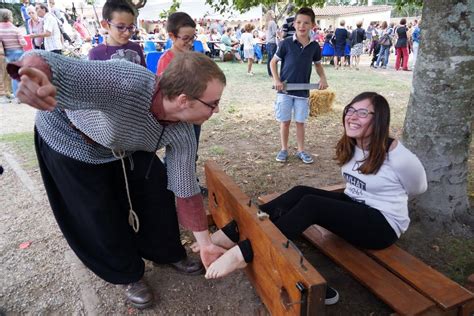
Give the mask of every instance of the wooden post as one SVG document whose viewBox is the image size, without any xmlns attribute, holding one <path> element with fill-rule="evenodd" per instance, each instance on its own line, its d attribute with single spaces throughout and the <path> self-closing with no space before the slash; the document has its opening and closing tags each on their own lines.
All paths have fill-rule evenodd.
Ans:
<svg viewBox="0 0 474 316">
<path fill-rule="evenodd" d="M 326 281 L 311 264 L 303 258 L 301 253 L 274 225 L 268 218 L 261 220 L 257 215 L 258 210 L 251 201 L 227 175 L 213 162 L 208 161 L 205 165 L 206 181 L 209 194 L 209 207 L 214 221 L 220 228 L 233 219 L 237 222 L 240 233 L 240 240 L 249 239 L 252 245 L 254 256 L 253 260 L 245 270 L 247 275 L 264 304 L 272 315 L 323 315 L 325 310 L 324 302 L 325 298 Z"/>
</svg>

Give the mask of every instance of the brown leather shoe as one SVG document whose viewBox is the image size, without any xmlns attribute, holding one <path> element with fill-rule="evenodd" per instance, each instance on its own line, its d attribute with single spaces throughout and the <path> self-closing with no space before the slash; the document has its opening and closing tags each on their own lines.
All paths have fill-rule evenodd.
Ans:
<svg viewBox="0 0 474 316">
<path fill-rule="evenodd" d="M 124 285 L 125 289 L 125 293 L 127 298 L 133 306 L 139 309 L 144 309 L 150 307 L 153 303 L 153 295 L 152 291 L 142 278 L 138 282 L 131 283 Z"/>
<path fill-rule="evenodd" d="M 169 263 L 168 265 L 170 266 L 180 273 L 188 275 L 197 275 L 204 274 L 205 270 L 203 265 L 201 261 L 199 260 L 194 260 L 189 257 L 187 257 L 175 263 Z M 155 263 L 154 264 L 155 266 L 159 266 L 159 264 Z"/>
</svg>

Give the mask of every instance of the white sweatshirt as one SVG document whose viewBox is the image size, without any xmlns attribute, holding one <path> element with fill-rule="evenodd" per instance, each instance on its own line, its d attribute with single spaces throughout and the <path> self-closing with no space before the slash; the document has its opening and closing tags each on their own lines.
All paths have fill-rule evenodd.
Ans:
<svg viewBox="0 0 474 316">
<path fill-rule="evenodd" d="M 425 171 L 420 161 L 415 155 L 399 142 L 393 150 L 389 152 L 385 161 L 377 173 L 367 175 L 361 173 L 357 170 L 368 153 L 356 146 L 354 155 L 350 161 L 344 165 L 341 169 L 342 174 L 346 181 L 346 188 L 344 193 L 353 199 L 357 201 L 379 210 L 385 217 L 398 236 L 398 237 L 407 230 L 410 220 L 408 213 L 408 195 L 416 195 L 425 192 L 427 188 L 427 181 Z"/>
</svg>

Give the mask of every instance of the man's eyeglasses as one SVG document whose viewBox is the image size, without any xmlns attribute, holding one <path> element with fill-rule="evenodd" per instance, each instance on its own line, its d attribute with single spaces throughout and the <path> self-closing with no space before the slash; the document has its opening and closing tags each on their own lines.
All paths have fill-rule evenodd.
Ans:
<svg viewBox="0 0 474 316">
<path fill-rule="evenodd" d="M 122 33 L 128 30 L 131 33 L 135 32 L 137 28 L 137 26 L 133 24 L 132 24 L 128 26 L 121 24 L 115 24 L 109 21 L 107 21 L 109 25 L 113 26 L 114 27 L 120 32 Z"/>
<path fill-rule="evenodd" d="M 369 114 L 375 114 L 375 112 L 362 108 L 357 110 L 351 106 L 345 107 L 344 114 L 348 116 L 353 116 L 351 115 L 355 114 L 360 118 L 364 118 L 368 117 Z"/>
<path fill-rule="evenodd" d="M 185 42 L 193 41 L 197 38 L 197 34 L 192 35 L 194 36 L 181 36 L 175 35 L 176 38 L 180 39 Z"/>
<path fill-rule="evenodd" d="M 219 102 L 220 100 L 217 101 L 213 104 L 208 103 L 196 97 L 192 97 L 195 99 L 207 106 L 213 110 L 219 106 Z"/>
</svg>

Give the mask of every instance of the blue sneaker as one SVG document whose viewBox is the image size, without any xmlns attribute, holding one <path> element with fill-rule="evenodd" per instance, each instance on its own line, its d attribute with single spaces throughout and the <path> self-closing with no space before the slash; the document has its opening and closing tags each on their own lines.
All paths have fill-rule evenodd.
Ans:
<svg viewBox="0 0 474 316">
<path fill-rule="evenodd" d="M 313 157 L 312 159 L 311 155 L 310 155 L 303 151 L 295 153 L 297 154 L 295 155 L 304 162 L 302 163 L 309 164 L 310 164 L 314 162 Z"/>
<path fill-rule="evenodd" d="M 280 150 L 276 157 L 276 161 L 281 162 L 286 162 L 288 158 L 288 151 L 286 150 Z"/>
</svg>

